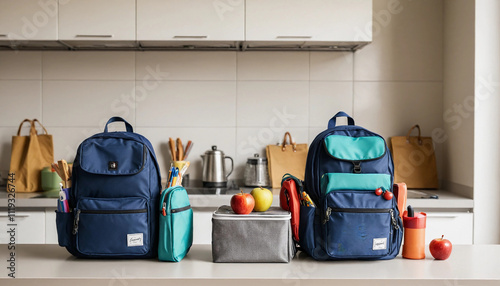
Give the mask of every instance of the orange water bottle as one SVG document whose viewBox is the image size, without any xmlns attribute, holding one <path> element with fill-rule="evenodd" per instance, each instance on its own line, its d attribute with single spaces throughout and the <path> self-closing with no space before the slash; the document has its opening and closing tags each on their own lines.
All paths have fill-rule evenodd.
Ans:
<svg viewBox="0 0 500 286">
<path fill-rule="evenodd" d="M 425 259 L 425 239 L 426 217 L 426 213 L 422 212 L 413 213 L 414 212 L 411 206 L 408 206 L 408 210 L 403 213 L 404 237 L 403 251 L 402 256 L 409 259 Z"/>
</svg>

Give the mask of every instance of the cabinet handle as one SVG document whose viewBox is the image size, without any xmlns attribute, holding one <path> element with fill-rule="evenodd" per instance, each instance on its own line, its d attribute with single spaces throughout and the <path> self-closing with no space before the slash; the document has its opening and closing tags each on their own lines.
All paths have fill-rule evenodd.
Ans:
<svg viewBox="0 0 500 286">
<path fill-rule="evenodd" d="M 434 215 L 432 214 L 427 214 L 427 217 L 430 218 L 456 218 L 459 216 L 457 215 L 453 215 L 449 214 L 451 215 L 439 214 Z"/>
<path fill-rule="evenodd" d="M 309 39 L 313 37 L 311 36 L 278 36 L 275 38 L 280 39 Z"/>
<path fill-rule="evenodd" d="M 0 34 L 0 37 L 7 37 L 7 34 Z"/>
<path fill-rule="evenodd" d="M 186 39 L 192 38 L 201 39 L 203 38 L 204 39 L 209 37 L 205 35 L 201 35 L 187 36 L 181 35 L 177 35 L 172 38 L 188 38 Z"/>
<path fill-rule="evenodd" d="M 95 38 L 111 38 L 114 36 L 112 35 L 99 35 L 83 34 L 79 34 L 74 37 L 81 38 L 92 38 L 90 37 Z"/>
<path fill-rule="evenodd" d="M 28 214 L 16 214 L 12 216 L 16 218 L 30 217 L 30 215 Z M 0 214 L 0 218 L 6 218 L 10 216 L 7 214 Z"/>
</svg>

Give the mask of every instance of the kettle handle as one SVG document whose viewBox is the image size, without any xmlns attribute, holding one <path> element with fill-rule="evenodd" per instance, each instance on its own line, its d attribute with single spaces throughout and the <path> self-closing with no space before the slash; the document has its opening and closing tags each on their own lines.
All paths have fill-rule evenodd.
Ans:
<svg viewBox="0 0 500 286">
<path fill-rule="evenodd" d="M 224 160 L 225 159 L 230 159 L 231 161 L 231 171 L 226 175 L 226 179 L 228 179 L 228 178 L 231 174 L 233 171 L 234 167 L 234 163 L 233 159 L 229 156 L 225 156 Z"/>
</svg>

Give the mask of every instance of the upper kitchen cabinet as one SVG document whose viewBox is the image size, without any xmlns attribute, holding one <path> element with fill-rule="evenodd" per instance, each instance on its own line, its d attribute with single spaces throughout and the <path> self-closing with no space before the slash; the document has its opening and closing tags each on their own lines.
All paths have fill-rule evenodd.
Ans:
<svg viewBox="0 0 500 286">
<path fill-rule="evenodd" d="M 283 47 L 290 46 L 299 46 L 346 45 L 347 49 L 356 49 L 358 45 L 364 45 L 372 41 L 372 0 L 310 0 L 306 1 L 300 0 L 246 0 L 246 34 L 247 48 L 279 45 Z"/>
<path fill-rule="evenodd" d="M 244 0 L 236 1 L 187 0 L 137 0 L 137 39 L 143 46 L 160 45 L 185 45 L 190 43 L 201 45 L 208 45 L 243 41 L 245 36 L 244 31 L 245 4 Z"/>
<path fill-rule="evenodd" d="M 32 0 L 0 0 L 0 46 L 19 47 L 27 45 L 34 46 L 57 46 L 57 31 L 58 11 L 57 0 L 48 0 L 44 1 Z"/>
<path fill-rule="evenodd" d="M 59 40 L 62 41 L 79 46 L 88 41 L 94 42 L 99 41 L 107 42 L 124 41 L 135 41 L 136 19 L 136 0 L 108 0 L 104 1 L 100 0 L 59 0 Z"/>
</svg>

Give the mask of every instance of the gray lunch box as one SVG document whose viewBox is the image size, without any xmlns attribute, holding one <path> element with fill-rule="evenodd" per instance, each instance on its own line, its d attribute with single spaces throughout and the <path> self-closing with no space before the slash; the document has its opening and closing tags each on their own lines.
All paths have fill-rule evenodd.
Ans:
<svg viewBox="0 0 500 286">
<path fill-rule="evenodd" d="M 234 213 L 229 205 L 219 207 L 213 214 L 212 219 L 212 254 L 214 262 L 242 263 L 282 262 L 289 263 L 295 254 L 295 246 L 292 238 L 292 234 L 290 222 L 291 216 L 289 212 L 285 211 L 278 207 L 271 207 L 267 212 L 253 212 L 247 215 L 239 215 Z"/>
</svg>

